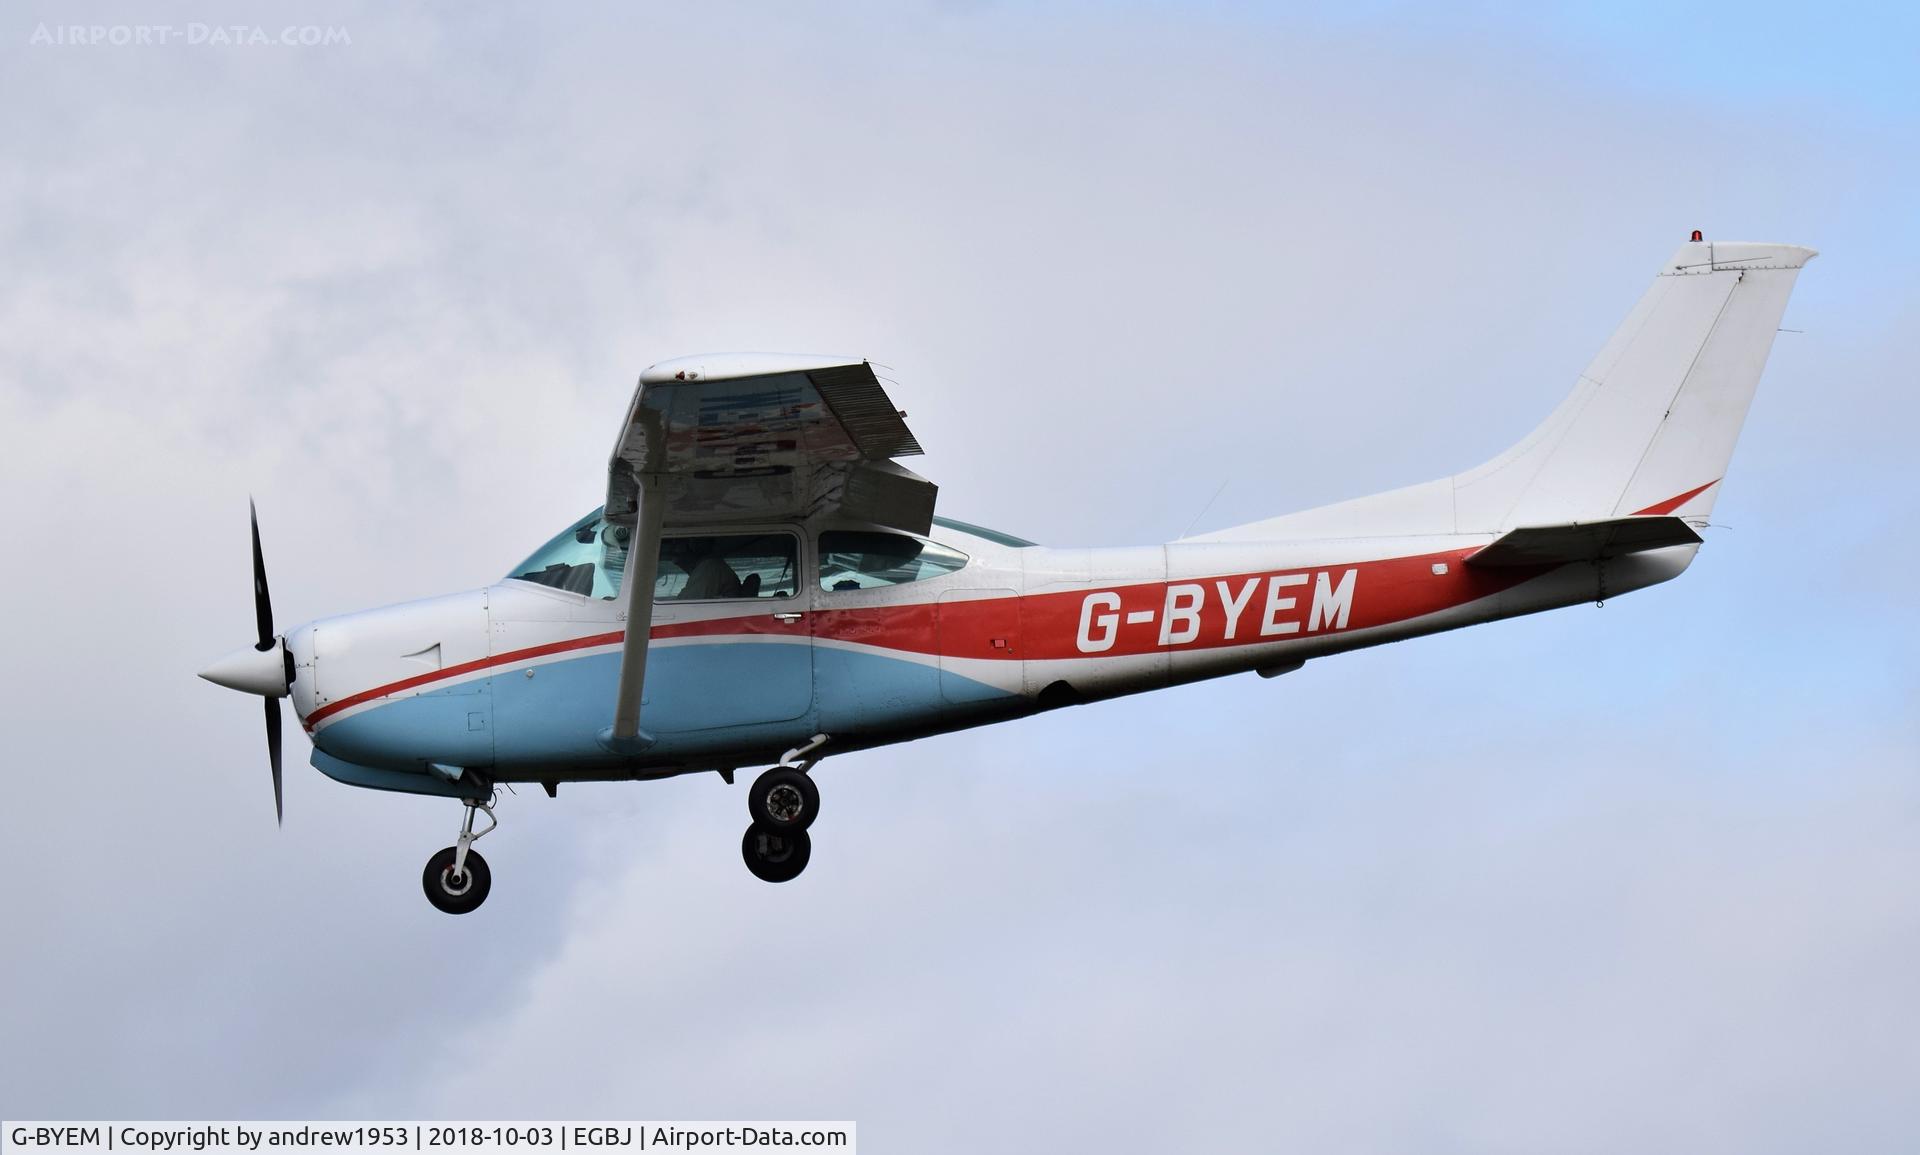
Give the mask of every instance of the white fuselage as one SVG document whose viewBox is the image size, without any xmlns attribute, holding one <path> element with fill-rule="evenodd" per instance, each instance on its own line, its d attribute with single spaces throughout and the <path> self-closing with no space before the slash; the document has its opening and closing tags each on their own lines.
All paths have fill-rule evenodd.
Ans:
<svg viewBox="0 0 1920 1155">
<path fill-rule="evenodd" d="M 325 771 L 367 784 L 455 793 L 463 771 L 489 781 L 643 777 L 754 764 L 824 732 L 831 753 L 904 740 L 1048 708 L 1251 670 L 1279 673 L 1313 657 L 1628 592 L 1678 575 L 1693 557 L 1691 546 L 1565 566 L 1480 570 L 1463 562 L 1492 535 L 1293 542 L 1180 542 L 1145 548 L 1017 548 L 943 529 L 933 539 L 968 556 L 965 566 L 927 581 L 835 592 L 808 586 L 778 604 L 724 600 L 658 602 L 652 624 L 653 666 L 641 720 L 653 743 L 640 753 L 611 751 L 599 738 L 611 719 L 625 615 L 620 602 L 510 579 L 482 589 L 313 622 L 286 635 L 297 668 L 290 694 Z M 815 535 L 796 525 L 805 571 Z"/>
</svg>

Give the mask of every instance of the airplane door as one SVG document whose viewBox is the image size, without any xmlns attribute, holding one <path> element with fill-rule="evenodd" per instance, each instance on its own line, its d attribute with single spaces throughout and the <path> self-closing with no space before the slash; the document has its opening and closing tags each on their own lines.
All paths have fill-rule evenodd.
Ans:
<svg viewBox="0 0 1920 1155">
<path fill-rule="evenodd" d="M 800 536 L 790 530 L 745 529 L 664 538 L 642 714 L 644 728 L 659 733 L 721 729 L 790 722 L 811 714 L 814 694 L 811 622 L 813 582 L 806 580 Z"/>
<path fill-rule="evenodd" d="M 938 631 L 940 651 L 940 687 L 942 699 L 951 703 L 986 702 L 1018 694 L 1023 686 L 1024 675 L 1020 641 L 1020 599 L 1016 590 L 1008 588 L 947 590 L 938 602 Z"/>
</svg>

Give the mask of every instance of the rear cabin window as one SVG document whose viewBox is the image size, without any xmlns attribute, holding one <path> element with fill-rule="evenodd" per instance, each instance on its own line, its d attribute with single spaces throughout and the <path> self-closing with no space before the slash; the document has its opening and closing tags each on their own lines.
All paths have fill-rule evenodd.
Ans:
<svg viewBox="0 0 1920 1155">
<path fill-rule="evenodd" d="M 655 586 L 655 601 L 773 598 L 789 598 L 798 593 L 798 540 L 786 532 L 715 536 L 663 537 Z"/>
<path fill-rule="evenodd" d="M 820 534 L 820 588 L 826 591 L 851 591 L 916 582 L 954 572 L 967 565 L 968 556 L 942 545 L 900 534 L 873 532 L 831 531 Z"/>
</svg>

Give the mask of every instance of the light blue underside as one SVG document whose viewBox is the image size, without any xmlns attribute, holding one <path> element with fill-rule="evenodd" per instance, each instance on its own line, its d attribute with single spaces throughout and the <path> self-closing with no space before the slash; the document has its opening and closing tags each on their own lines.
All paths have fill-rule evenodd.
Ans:
<svg viewBox="0 0 1920 1155">
<path fill-rule="evenodd" d="M 384 789 L 407 789 L 416 778 L 422 793 L 457 793 L 423 771 L 427 761 L 474 768 L 500 778 L 600 776 L 625 768 L 751 764 L 825 731 L 848 746 L 876 736 L 929 732 L 962 724 L 986 708 L 1004 712 L 1020 695 L 919 662 L 809 643 L 720 643 L 659 647 L 650 654 L 642 726 L 658 740 L 639 758 L 622 757 L 600 746 L 597 735 L 611 724 L 620 660 L 618 653 L 593 654 L 533 667 L 502 667 L 487 680 L 384 702 L 325 726 L 315 735 L 314 765 L 338 780 Z"/>
</svg>

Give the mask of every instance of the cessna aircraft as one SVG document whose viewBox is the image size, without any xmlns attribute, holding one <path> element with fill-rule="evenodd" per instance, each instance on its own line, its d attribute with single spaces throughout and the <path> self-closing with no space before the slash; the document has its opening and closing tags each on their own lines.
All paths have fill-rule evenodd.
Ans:
<svg viewBox="0 0 1920 1155">
<path fill-rule="evenodd" d="M 644 370 L 612 451 L 605 504 L 568 525 L 498 582 L 473 590 L 314 622 L 275 633 L 256 518 L 252 532 L 258 641 L 203 670 L 207 681 L 263 696 L 276 812 L 282 810 L 279 698 L 289 697 L 313 744 L 312 765 L 343 784 L 460 799 L 465 812 L 456 843 L 429 858 L 422 885 L 437 909 L 465 914 L 487 898 L 492 876 L 471 843 L 497 826 L 492 807 L 499 784 L 638 779 L 766 766 L 751 787 L 742 853 L 749 871 L 770 883 L 791 880 L 807 866 L 820 798 L 810 772 L 822 757 L 1246 670 L 1273 677 L 1330 654 L 1628 593 L 1678 576 L 1692 561 L 1807 248 L 1703 241 L 1698 231 L 1674 255 L 1559 408 L 1521 442 L 1483 465 L 1435 481 L 1149 547 L 1054 549 L 934 514 L 936 487 L 894 461 L 922 450 L 867 362 L 854 358 L 743 353 L 680 358 Z"/>
</svg>

